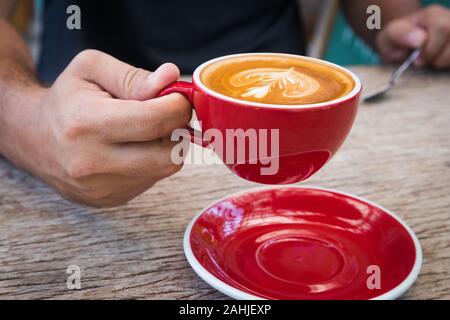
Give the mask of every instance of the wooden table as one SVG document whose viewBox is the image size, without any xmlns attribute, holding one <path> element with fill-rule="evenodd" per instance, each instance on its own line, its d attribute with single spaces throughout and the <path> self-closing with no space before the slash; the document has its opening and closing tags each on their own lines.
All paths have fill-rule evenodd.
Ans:
<svg viewBox="0 0 450 320">
<path fill-rule="evenodd" d="M 5 161 L 0 159 L 0 298 L 76 298 L 219 299 L 226 298 L 198 278 L 190 268 L 183 254 L 182 241 L 184 229 L 193 216 L 204 207 L 225 195 L 256 186 L 233 176 L 223 165 L 186 165 L 180 173 L 162 182 L 125 206 L 108 209 L 94 209 L 66 201 L 39 180 L 16 169 Z M 362 105 L 355 125 L 344 146 L 325 168 L 309 180 L 305 185 L 317 185 L 357 194 L 390 209 L 406 221 L 416 232 L 423 247 L 424 259 L 422 270 L 418 280 L 403 298 L 408 299 L 450 299 L 450 74 L 411 71 L 391 94 L 390 98 L 378 104 Z M 386 80 L 390 69 L 359 67 L 353 69 L 362 78 L 364 86 L 369 90 Z M 66 268 L 73 264 L 81 266 L 81 290 L 68 290 Z"/>
</svg>

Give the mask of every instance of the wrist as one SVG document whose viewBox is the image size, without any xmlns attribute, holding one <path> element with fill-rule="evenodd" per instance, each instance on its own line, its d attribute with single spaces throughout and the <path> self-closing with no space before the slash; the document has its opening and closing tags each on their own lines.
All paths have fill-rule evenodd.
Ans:
<svg viewBox="0 0 450 320">
<path fill-rule="evenodd" d="M 34 159 L 33 150 L 36 146 L 35 141 L 38 135 L 39 114 L 43 99 L 46 93 L 47 89 L 37 85 L 28 86 L 21 88 L 14 88 L 3 90 L 0 99 L 0 154 L 19 167 L 37 174 L 36 169 L 31 162 Z"/>
</svg>

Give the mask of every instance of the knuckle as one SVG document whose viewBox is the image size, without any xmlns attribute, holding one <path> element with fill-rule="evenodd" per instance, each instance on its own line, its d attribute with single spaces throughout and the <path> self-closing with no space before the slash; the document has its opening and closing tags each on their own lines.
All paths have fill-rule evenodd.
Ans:
<svg viewBox="0 0 450 320">
<path fill-rule="evenodd" d="M 88 125 L 78 117 L 72 117 L 64 127 L 63 130 L 63 134 L 65 139 L 70 140 L 74 140 L 80 137 L 85 134 L 88 130 Z"/>
<path fill-rule="evenodd" d="M 166 166 L 164 171 L 164 175 L 166 176 L 170 176 L 175 174 L 179 172 L 182 169 L 183 165 L 181 164 L 176 164 L 172 162 Z"/>
<path fill-rule="evenodd" d="M 142 124 L 145 128 L 142 128 L 146 131 L 152 136 L 156 138 L 162 136 L 164 133 L 165 121 L 163 120 L 163 116 L 157 111 L 149 109 L 148 114 L 145 118 Z"/>
<path fill-rule="evenodd" d="M 112 207 L 121 206 L 126 204 L 136 197 L 138 195 L 133 193 L 133 194 L 116 195 L 112 194 L 108 198 L 100 199 L 98 200 L 101 201 L 101 206 L 104 207 Z"/>
<path fill-rule="evenodd" d="M 69 162 L 66 168 L 66 172 L 67 176 L 71 178 L 71 179 L 78 180 L 92 175 L 96 173 L 95 169 L 96 165 L 95 161 L 84 159 L 79 159 L 77 160 L 73 160 Z"/>
<path fill-rule="evenodd" d="M 450 32 L 450 21 L 446 20 L 445 21 L 441 21 L 437 26 L 436 28 L 439 33 L 449 34 Z"/>
<path fill-rule="evenodd" d="M 164 161 L 160 164 L 162 174 L 166 177 L 175 174 L 181 170 L 183 166 L 183 162 L 179 163 L 173 159 L 172 158 L 172 147 L 168 145 L 165 149 L 163 159 L 164 157 Z"/>
<path fill-rule="evenodd" d="M 170 104 L 172 112 L 173 112 L 172 116 L 175 118 L 177 127 L 181 127 L 186 125 L 190 121 L 192 117 L 192 108 L 188 100 L 183 95 L 179 94 L 172 94 L 168 96 L 171 99 L 167 102 Z"/>
<path fill-rule="evenodd" d="M 444 8 L 444 7 L 438 4 L 432 4 L 427 7 L 427 11 L 432 14 L 434 14 L 438 12 L 441 12 Z"/>
<path fill-rule="evenodd" d="M 76 69 L 89 69 L 93 64 L 97 63 L 98 58 L 103 54 L 102 52 L 94 49 L 87 49 L 78 53 L 73 59 L 71 63 L 71 66 Z"/>
<path fill-rule="evenodd" d="M 145 69 L 137 68 L 129 65 L 128 69 L 125 74 L 122 84 L 123 92 L 128 92 L 133 89 L 134 83 L 138 78 L 146 76 L 146 74 L 150 73 L 144 70 Z"/>
<path fill-rule="evenodd" d="M 93 49 L 85 49 L 77 54 L 75 58 L 77 61 L 82 62 L 89 62 L 97 60 L 95 59 L 97 58 L 103 54 L 101 51 Z"/>
<path fill-rule="evenodd" d="M 107 188 L 103 187 L 104 188 L 99 188 L 93 189 L 88 191 L 87 195 L 89 198 L 90 199 L 95 201 L 104 200 L 107 202 L 105 203 L 112 202 L 114 201 L 110 200 L 112 198 L 113 192 Z"/>
<path fill-rule="evenodd" d="M 147 110 L 147 115 L 142 120 L 141 124 L 144 130 L 147 134 L 155 139 L 164 136 L 168 135 L 175 129 L 183 127 L 191 120 L 192 114 L 192 109 L 187 99 L 179 94 L 172 94 L 165 97 L 164 101 L 155 99 L 149 103 Z"/>
<path fill-rule="evenodd" d="M 399 29 L 400 28 L 401 28 L 404 23 L 404 21 L 398 19 L 389 22 L 384 29 L 381 30 L 380 35 L 384 36 L 383 41 L 386 38 L 394 36 Z"/>
<path fill-rule="evenodd" d="M 182 125 L 185 125 L 191 120 L 192 116 L 192 109 L 190 104 L 188 100 L 184 97 L 180 95 L 177 95 L 178 100 L 179 98 L 178 102 L 177 102 L 180 107 L 181 113 L 180 120 L 182 123 Z"/>
<path fill-rule="evenodd" d="M 63 192 L 63 195 L 68 198 L 79 203 L 82 203 L 86 205 L 98 208 L 107 208 L 122 205 L 129 201 L 128 199 L 119 198 L 113 195 L 105 197 L 100 194 L 92 196 L 92 193 L 85 190 L 82 194 L 70 192 Z M 101 192 L 104 194 L 106 192 Z"/>
</svg>

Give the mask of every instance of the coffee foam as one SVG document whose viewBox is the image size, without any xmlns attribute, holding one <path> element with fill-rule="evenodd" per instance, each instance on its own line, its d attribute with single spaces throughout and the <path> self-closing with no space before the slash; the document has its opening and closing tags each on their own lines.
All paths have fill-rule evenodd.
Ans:
<svg viewBox="0 0 450 320">
<path fill-rule="evenodd" d="M 282 55 L 255 55 L 230 58 L 210 64 L 201 72 L 200 77 L 202 83 L 212 90 L 230 97 L 242 100 L 270 104 L 313 104 L 337 99 L 349 93 L 355 85 L 350 75 L 336 68 L 301 58 L 289 57 Z"/>
</svg>

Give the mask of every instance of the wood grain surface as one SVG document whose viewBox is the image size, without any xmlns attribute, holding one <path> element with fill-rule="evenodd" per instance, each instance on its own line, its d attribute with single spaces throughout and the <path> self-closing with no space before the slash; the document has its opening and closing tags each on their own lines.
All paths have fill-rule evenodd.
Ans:
<svg viewBox="0 0 450 320">
<path fill-rule="evenodd" d="M 0 158 L 0 299 L 27 299 L 31 298 L 52 299 L 105 299 L 128 298 L 157 299 L 222 299 L 227 298 L 199 279 L 189 266 L 183 254 L 182 243 L 183 232 L 190 219 L 204 207 L 225 195 L 257 186 L 236 177 L 222 165 L 186 165 L 181 172 L 162 182 L 127 205 L 109 209 L 96 209 L 72 203 L 62 198 L 39 180 L 19 170 Z M 377 104 L 362 104 L 354 127 L 342 149 L 319 173 L 303 184 L 332 188 L 364 197 L 392 210 L 413 228 L 420 240 L 424 253 L 423 267 L 418 279 L 411 289 L 404 295 L 403 299 L 450 299 L 450 74 L 419 71 L 408 71 L 389 98 Z M 386 68 L 360 67 L 353 69 L 361 78 L 367 91 L 386 80 L 391 70 Z M 66 269 L 71 263 L 81 267 L 81 290 L 68 290 Z"/>
</svg>

